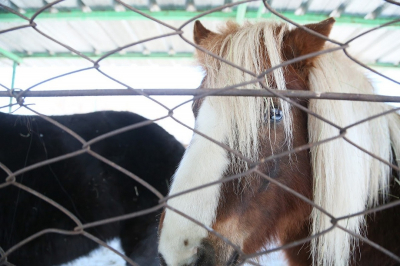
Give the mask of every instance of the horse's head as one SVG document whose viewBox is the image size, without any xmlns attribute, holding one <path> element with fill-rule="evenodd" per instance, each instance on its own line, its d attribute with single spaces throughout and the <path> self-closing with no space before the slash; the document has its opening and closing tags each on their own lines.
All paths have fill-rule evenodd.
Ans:
<svg viewBox="0 0 400 266">
<path fill-rule="evenodd" d="M 271 159 L 272 156 L 307 143 L 307 115 L 298 109 L 290 106 L 287 102 L 273 98 L 249 97 L 208 97 L 194 101 L 193 108 L 196 118 L 196 130 L 216 141 L 224 144 L 241 154 L 235 154 L 204 137 L 195 133 L 192 140 L 174 177 L 170 195 L 212 182 L 225 181 L 175 197 L 168 200 L 168 207 L 161 219 L 159 251 L 163 265 L 173 266 L 192 265 L 234 265 L 244 259 L 243 255 L 259 251 L 266 245 L 277 241 L 283 244 L 305 237 L 309 234 L 311 206 L 266 178 L 272 178 L 310 199 L 312 198 L 312 179 L 309 154 L 307 150 Z M 241 26 L 230 22 L 220 33 L 211 32 L 197 21 L 194 30 L 195 43 L 205 49 L 254 73 L 254 76 L 237 69 L 203 52 L 198 51 L 198 59 L 206 73 L 202 84 L 203 88 L 219 88 L 251 81 L 262 72 L 287 60 L 321 50 L 326 41 L 301 29 L 291 29 L 284 23 L 266 22 Z M 266 87 L 282 90 L 308 90 L 308 71 L 314 66 L 312 57 L 279 69 L 265 75 L 262 81 L 240 86 L 241 89 L 261 89 Z M 334 19 L 329 19 L 320 23 L 307 25 L 311 29 L 325 36 L 329 35 Z M 308 246 L 299 251 L 287 249 L 288 259 L 292 256 L 302 257 L 305 262 L 308 258 Z M 200 226 L 173 210 L 179 211 L 205 226 Z M 227 177 L 245 173 L 239 178 L 225 182 Z M 305 106 L 307 102 L 294 100 Z M 262 158 L 268 158 L 257 164 Z"/>
</svg>

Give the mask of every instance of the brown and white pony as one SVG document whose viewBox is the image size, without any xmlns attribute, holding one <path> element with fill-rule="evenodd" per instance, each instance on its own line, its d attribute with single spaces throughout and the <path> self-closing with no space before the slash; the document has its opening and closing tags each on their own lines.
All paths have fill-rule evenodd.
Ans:
<svg viewBox="0 0 400 266">
<path fill-rule="evenodd" d="M 170 209 L 166 209 L 160 223 L 159 250 L 162 265 L 175 266 L 191 265 L 202 266 L 243 265 L 247 254 L 265 250 L 271 243 L 288 244 L 326 230 L 332 226 L 330 217 L 300 198 L 263 177 L 268 176 L 306 197 L 335 217 L 347 216 L 396 199 L 400 194 L 399 184 L 394 181 L 397 175 L 388 165 L 377 160 L 340 137 L 329 142 L 260 164 L 251 174 L 232 181 L 221 183 L 168 199 L 169 206 L 193 218 L 205 226 L 200 226 Z M 297 147 L 336 136 L 343 132 L 345 137 L 370 152 L 389 162 L 394 162 L 400 155 L 400 117 L 394 112 L 349 128 L 344 132 L 284 101 L 276 98 L 246 97 L 206 97 L 193 103 L 196 120 L 196 129 L 211 138 L 229 146 L 254 162 Z M 292 29 L 285 23 L 264 21 L 253 24 L 248 23 L 242 26 L 229 21 L 219 33 L 210 32 L 197 20 L 194 30 L 194 39 L 197 45 L 258 75 L 266 69 L 291 59 L 327 48 L 324 40 L 298 28 Z M 315 92 L 372 93 L 374 89 L 359 69 L 339 51 L 304 60 L 275 70 L 266 76 L 262 84 L 256 83 L 239 87 L 243 89 L 261 89 L 265 86 L 279 90 L 309 90 Z M 400 264 L 363 241 L 336 227 L 330 231 L 304 244 L 289 247 L 284 250 L 289 265 L 396 265 Z M 223 179 L 250 169 L 252 165 L 198 134 L 195 134 L 175 174 L 170 195 Z M 400 254 L 400 206 L 367 215 L 361 215 L 339 220 L 337 224 L 358 235 L 366 237 L 395 254 Z M 390 109 L 381 103 L 323 100 L 293 100 L 339 126 L 343 127 Z M 203 88 L 220 88 L 249 81 L 253 77 L 199 50 L 198 59 L 206 74 L 202 84 Z M 320 23 L 305 26 L 328 37 L 335 19 L 328 19 Z M 230 244 L 213 234 L 212 230 L 227 238 L 244 253 L 238 253 Z"/>
</svg>

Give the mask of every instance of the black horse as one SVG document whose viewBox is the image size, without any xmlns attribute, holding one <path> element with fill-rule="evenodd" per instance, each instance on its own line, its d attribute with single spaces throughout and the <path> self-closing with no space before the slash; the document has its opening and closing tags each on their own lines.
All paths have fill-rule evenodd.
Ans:
<svg viewBox="0 0 400 266">
<path fill-rule="evenodd" d="M 49 197 L 76 215 L 82 223 L 92 222 L 149 208 L 158 204 L 158 199 L 154 194 L 131 178 L 112 167 L 85 153 L 78 156 L 47 165 L 16 176 L 17 181 Z M 152 124 L 104 139 L 91 145 L 91 149 L 148 182 L 164 195 L 167 195 L 169 180 L 175 171 L 184 152 L 183 146 L 172 136 L 156 124 Z M 66 132 L 37 116 L 19 116 L 0 113 L 0 162 L 12 171 L 80 149 L 83 145 Z M 48 203 L 14 186 L 8 186 L 0 189 L 0 248 L 7 250 L 22 240 L 46 228 L 55 228 L 72 230 L 76 225 L 69 217 Z M 119 236 L 125 254 L 141 265 L 158 265 L 157 252 L 157 221 L 160 211 L 139 217 L 87 229 L 88 232 L 105 241 Z M 46 266 L 61 264 L 81 256 L 98 247 L 96 243 L 80 235 L 70 236 L 52 233 L 43 235 L 19 248 L 6 259 L 14 265 Z M 143 117 L 133 113 L 108 111 L 66 116 L 53 116 L 52 118 L 80 135 L 83 139 L 88 140 L 122 127 L 146 121 Z M 0 169 L 0 185 L 4 182 L 8 174 Z"/>
</svg>

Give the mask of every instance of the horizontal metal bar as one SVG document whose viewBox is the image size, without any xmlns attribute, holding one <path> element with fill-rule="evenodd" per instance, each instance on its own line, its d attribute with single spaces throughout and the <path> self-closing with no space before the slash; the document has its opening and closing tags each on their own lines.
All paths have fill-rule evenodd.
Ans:
<svg viewBox="0 0 400 266">
<path fill-rule="evenodd" d="M 57 13 L 43 12 L 35 19 L 36 22 L 45 20 L 70 21 L 96 20 L 98 21 L 121 20 L 143 20 L 148 19 L 137 13 L 128 11 L 122 12 L 116 12 L 112 10 L 85 12 L 78 10 L 72 10 L 68 11 L 60 10 Z M 336 18 L 336 25 L 353 25 L 369 27 L 373 27 L 392 21 L 394 18 L 378 18 L 371 20 L 366 19 L 362 16 L 357 16 L 344 14 L 340 17 Z M 184 10 L 172 10 L 155 12 L 151 12 L 148 10 L 140 10 L 143 12 L 157 19 L 165 21 L 185 21 L 202 13 L 203 12 L 188 12 Z M 306 24 L 321 21 L 328 18 L 329 14 L 320 14 L 308 13 L 302 16 L 298 16 L 289 11 L 290 12 L 281 12 L 281 14 L 297 22 Z M 201 18 L 201 20 L 225 20 L 230 19 L 234 20 L 238 14 L 238 10 L 236 9 L 230 12 L 224 12 L 220 11 L 209 14 Z M 22 22 L 26 23 L 26 21 L 15 15 L 10 13 L 1 13 L 0 18 L 0 22 Z M 245 18 L 250 20 L 259 18 L 260 14 L 259 10 L 248 10 L 245 14 Z M 261 15 L 262 18 L 269 18 L 273 16 L 269 11 Z M 388 29 L 392 28 L 400 29 L 400 23 L 396 23 L 388 27 Z M 24 14 L 24 15 L 30 18 L 35 14 L 31 11 Z"/>
<path fill-rule="evenodd" d="M 335 93 L 319 93 L 307 91 L 288 90 L 276 92 L 280 94 L 280 95 L 291 98 L 308 99 L 318 99 L 341 100 L 377 102 L 400 102 L 400 96 L 375 95 L 367 94 Z M 264 97 L 276 97 L 265 90 L 233 89 L 222 92 L 216 92 L 217 89 L 136 89 L 152 96 L 196 96 L 213 92 L 215 96 L 241 96 Z M 28 91 L 23 97 L 55 97 L 90 96 L 125 96 L 129 95 L 136 96 L 141 95 L 134 90 L 130 89 L 105 89 L 101 90 L 64 90 L 42 91 Z M 11 97 L 8 91 L 0 91 L 0 97 Z M 17 91 L 14 95 L 18 95 Z"/>
</svg>

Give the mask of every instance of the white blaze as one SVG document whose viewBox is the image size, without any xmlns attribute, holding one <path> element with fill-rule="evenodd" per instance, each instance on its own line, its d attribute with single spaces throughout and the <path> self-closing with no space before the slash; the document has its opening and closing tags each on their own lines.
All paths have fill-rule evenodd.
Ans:
<svg viewBox="0 0 400 266">
<path fill-rule="evenodd" d="M 171 188 L 170 195 L 221 179 L 229 163 L 227 152 L 216 144 L 195 133 L 191 142 L 175 174 Z M 178 266 L 192 263 L 196 258 L 197 247 L 199 246 L 202 239 L 207 237 L 208 231 L 178 214 L 168 209 L 167 208 L 160 236 L 159 251 L 162 255 L 169 266 Z M 220 184 L 195 191 L 168 200 L 168 205 L 182 212 L 209 227 L 211 226 L 215 219 L 217 206 L 219 201 L 220 188 Z M 206 98 L 202 104 L 196 122 L 196 129 L 211 138 L 220 142 L 225 142 L 228 128 L 222 121 L 219 113 L 210 103 L 209 98 Z"/>
</svg>

